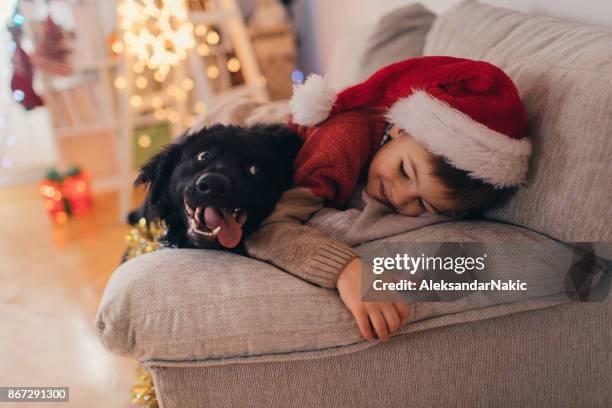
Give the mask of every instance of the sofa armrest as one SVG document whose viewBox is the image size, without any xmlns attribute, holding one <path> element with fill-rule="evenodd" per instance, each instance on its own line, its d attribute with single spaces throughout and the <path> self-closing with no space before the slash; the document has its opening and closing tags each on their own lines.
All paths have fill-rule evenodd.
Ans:
<svg viewBox="0 0 612 408">
<path fill-rule="evenodd" d="M 100 304 L 96 322 L 98 336 L 109 351 L 139 359 L 146 364 L 179 365 L 222 364 L 239 361 L 305 359 L 346 353 L 369 347 L 377 343 L 363 340 L 354 319 L 335 291 L 316 286 L 301 280 L 267 263 L 230 253 L 211 250 L 177 249 L 163 249 L 131 260 L 118 267 L 109 281 Z M 462 323 L 551 305 L 559 302 L 547 298 L 496 306 L 483 299 L 468 298 L 461 301 L 411 304 L 410 323 L 397 333 L 402 334 L 444 325 Z M 433 225 L 393 237 L 393 241 L 420 242 L 513 240 L 547 240 L 543 236 L 518 227 L 483 221 L 460 221 Z M 360 252 L 369 250 L 383 241 L 374 241 L 355 248 Z M 551 264 L 552 275 L 557 266 Z"/>
</svg>

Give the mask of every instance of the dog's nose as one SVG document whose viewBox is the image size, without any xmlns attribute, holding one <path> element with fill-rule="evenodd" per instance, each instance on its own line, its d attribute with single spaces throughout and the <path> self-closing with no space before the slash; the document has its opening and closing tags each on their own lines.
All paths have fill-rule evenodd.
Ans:
<svg viewBox="0 0 612 408">
<path fill-rule="evenodd" d="M 214 195 L 225 196 L 229 194 L 231 190 L 231 182 L 228 177 L 220 174 L 209 173 L 201 176 L 196 180 L 196 187 L 199 192 L 205 195 Z"/>
</svg>

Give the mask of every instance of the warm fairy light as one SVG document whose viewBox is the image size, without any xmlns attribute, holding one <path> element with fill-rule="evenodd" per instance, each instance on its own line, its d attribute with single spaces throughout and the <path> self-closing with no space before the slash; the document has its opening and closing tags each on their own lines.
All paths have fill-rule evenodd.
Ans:
<svg viewBox="0 0 612 408">
<path fill-rule="evenodd" d="M 136 87 L 140 89 L 144 89 L 146 88 L 148 84 L 148 80 L 143 76 L 139 76 L 136 80 L 135 85 L 136 83 Z"/>
<path fill-rule="evenodd" d="M 234 72 L 234 73 L 239 71 L 241 67 L 241 65 L 238 59 L 234 57 L 231 57 L 227 62 L 227 67 L 230 72 Z"/>
<path fill-rule="evenodd" d="M 40 189 L 41 194 L 46 197 L 50 198 L 54 197 L 55 193 L 55 188 L 49 185 L 42 185 Z"/>
<path fill-rule="evenodd" d="M 182 86 L 184 90 L 189 91 L 193 89 L 194 87 L 194 81 L 189 78 L 187 78 L 182 81 Z"/>
<path fill-rule="evenodd" d="M 220 38 L 219 34 L 215 31 L 210 31 L 206 36 L 206 41 L 211 45 L 215 45 L 219 43 L 220 39 Z"/>
<path fill-rule="evenodd" d="M 118 9 L 121 30 L 124 30 L 123 41 L 127 52 L 136 58 L 136 61 L 155 71 L 159 70 L 163 67 L 169 68 L 175 66 L 187 56 L 187 50 L 194 47 L 193 24 L 188 22 L 187 13 L 184 0 L 123 0 Z"/>
<path fill-rule="evenodd" d="M 195 111 L 199 114 L 203 114 L 205 113 L 207 109 L 207 105 L 203 102 L 197 102 L 194 107 Z"/>
<path fill-rule="evenodd" d="M 176 97 L 175 96 L 180 92 L 180 88 L 177 85 L 173 84 L 171 84 L 167 87 L 166 91 L 168 95 Z"/>
<path fill-rule="evenodd" d="M 123 52 L 124 48 L 123 43 L 120 41 L 114 41 L 111 47 L 112 51 L 118 54 L 122 52 Z"/>
<path fill-rule="evenodd" d="M 156 71 L 154 74 L 154 78 L 157 82 L 161 82 L 165 81 L 166 77 L 166 75 L 159 71 Z"/>
<path fill-rule="evenodd" d="M 124 89 L 126 88 L 127 82 L 125 78 L 123 77 L 117 77 L 114 82 L 114 86 L 118 89 Z"/>
<path fill-rule="evenodd" d="M 165 119 L 167 118 L 166 111 L 163 109 L 156 109 L 154 112 L 154 116 L 156 120 L 160 121 Z"/>
<path fill-rule="evenodd" d="M 145 68 L 145 66 L 141 63 L 138 62 L 133 65 L 133 71 L 138 74 L 142 74 L 144 72 Z"/>
<path fill-rule="evenodd" d="M 206 26 L 202 24 L 198 24 L 195 28 L 195 31 L 196 35 L 200 36 L 204 36 L 207 32 L 208 30 Z"/>
<path fill-rule="evenodd" d="M 62 193 L 58 191 L 56 189 L 52 198 L 55 201 L 60 201 L 62 198 Z"/>
<path fill-rule="evenodd" d="M 151 101 L 151 105 L 154 109 L 158 109 L 162 107 L 163 105 L 163 100 L 161 97 L 157 96 L 154 96 Z"/>
<path fill-rule="evenodd" d="M 151 145 L 151 141 L 150 137 L 146 134 L 142 134 L 144 135 L 140 135 L 138 139 L 138 143 L 140 147 L 145 148 L 149 147 Z"/>
<path fill-rule="evenodd" d="M 197 48 L 197 51 L 200 56 L 207 56 L 210 52 L 210 48 L 207 44 L 201 43 L 203 44 L 199 44 Z"/>
<path fill-rule="evenodd" d="M 179 113 L 171 109 L 168 109 L 167 116 L 168 120 L 174 124 L 179 122 L 180 117 Z"/>
<path fill-rule="evenodd" d="M 182 102 L 186 100 L 188 96 L 187 92 L 181 89 L 179 89 L 174 96 L 177 101 Z"/>
<path fill-rule="evenodd" d="M 142 102 L 142 97 L 138 95 L 132 95 L 130 98 L 130 102 L 131 106 L 136 107 L 137 107 L 141 106 Z"/>
<path fill-rule="evenodd" d="M 216 79 L 219 75 L 219 69 L 215 66 L 210 66 L 206 69 L 206 73 L 208 77 L 212 79 Z"/>
</svg>

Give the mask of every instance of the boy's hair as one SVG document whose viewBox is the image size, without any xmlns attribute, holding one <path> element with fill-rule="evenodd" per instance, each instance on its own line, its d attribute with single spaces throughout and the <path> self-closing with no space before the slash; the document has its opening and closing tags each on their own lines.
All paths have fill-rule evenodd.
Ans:
<svg viewBox="0 0 612 408">
<path fill-rule="evenodd" d="M 470 177 L 466 171 L 457 168 L 449 164 L 444 157 L 437 155 L 434 155 L 428 160 L 431 167 L 431 175 L 441 180 L 447 190 L 446 197 L 455 204 L 456 208 L 452 211 L 443 212 L 444 214 L 454 216 L 460 213 L 469 216 L 478 216 L 485 209 L 501 203 L 508 195 L 512 188 L 497 189 L 492 185 L 481 180 Z"/>
</svg>

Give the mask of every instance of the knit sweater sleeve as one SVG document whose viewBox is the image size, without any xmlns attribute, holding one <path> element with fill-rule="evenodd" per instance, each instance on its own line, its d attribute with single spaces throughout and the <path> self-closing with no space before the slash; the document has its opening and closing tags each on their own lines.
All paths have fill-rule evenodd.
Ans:
<svg viewBox="0 0 612 408">
<path fill-rule="evenodd" d="M 305 224 L 311 215 L 323 207 L 324 200 L 311 192 L 310 188 L 300 187 L 295 187 L 285 191 L 272 214 L 264 220 L 260 228 L 248 237 L 245 242 L 245 247 L 249 256 L 269 262 L 285 271 L 314 284 L 329 288 L 335 288 L 338 275 L 351 260 L 359 256 L 351 247 L 344 244 Z"/>
</svg>

